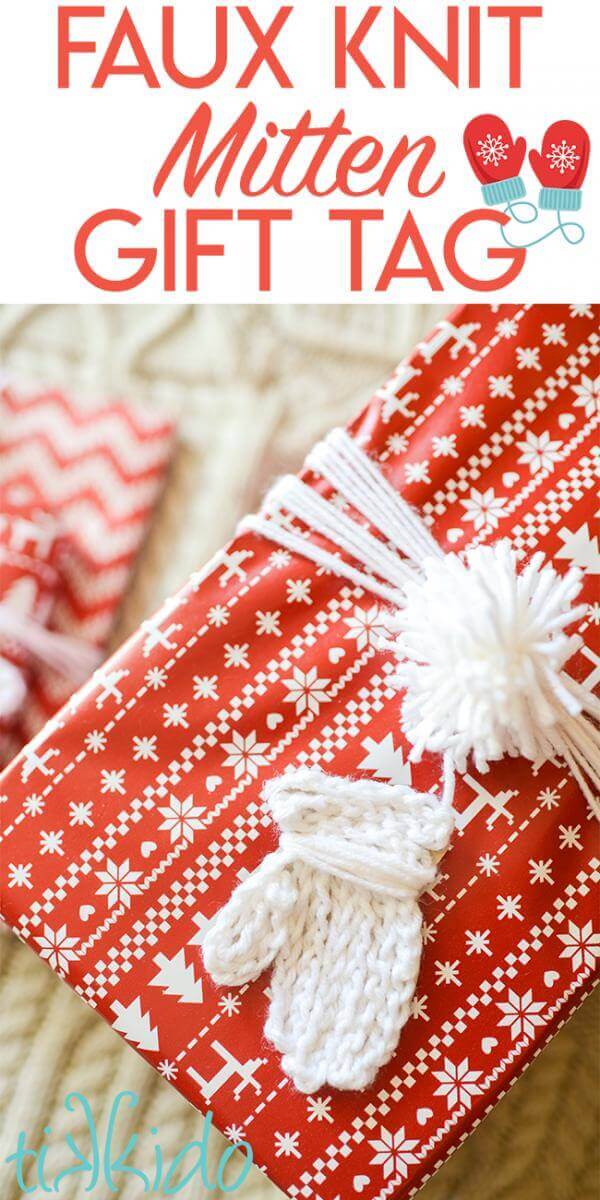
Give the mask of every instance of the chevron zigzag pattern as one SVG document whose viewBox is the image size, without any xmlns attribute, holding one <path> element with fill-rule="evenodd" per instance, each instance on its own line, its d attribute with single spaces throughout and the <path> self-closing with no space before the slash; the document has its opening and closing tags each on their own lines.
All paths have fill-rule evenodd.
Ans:
<svg viewBox="0 0 600 1200">
<path fill-rule="evenodd" d="M 61 589 L 52 616 L 52 628 L 102 645 L 106 641 L 125 593 L 131 571 L 163 485 L 174 444 L 174 423 L 163 415 L 117 400 L 84 404 L 58 389 L 23 393 L 12 382 L 0 388 L 0 486 L 17 492 L 57 515 L 65 544 L 61 564 Z M 67 700 L 71 689 L 60 676 L 41 669 L 32 682 L 30 701 L 19 732 L 22 739 L 29 739 Z"/>
</svg>

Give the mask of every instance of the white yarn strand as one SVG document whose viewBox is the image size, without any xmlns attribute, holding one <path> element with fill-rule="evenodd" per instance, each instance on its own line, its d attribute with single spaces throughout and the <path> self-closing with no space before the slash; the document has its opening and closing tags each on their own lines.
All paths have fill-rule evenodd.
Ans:
<svg viewBox="0 0 600 1200">
<path fill-rule="evenodd" d="M 600 706 L 589 687 L 572 679 L 563 668 L 581 642 L 564 631 L 583 617 L 587 606 L 573 604 L 581 587 L 581 573 L 574 567 L 561 578 L 539 552 L 518 572 L 516 557 L 508 542 L 476 547 L 463 556 L 444 554 L 417 513 L 406 504 L 375 463 L 345 431 L 337 429 L 318 445 L 307 459 L 307 467 L 324 478 L 386 541 L 382 540 L 334 503 L 295 477 L 284 478 L 267 496 L 262 513 L 245 521 L 244 526 L 366 590 L 389 604 L 393 611 L 387 619 L 392 636 L 380 643 L 399 659 L 397 683 L 404 691 L 402 722 L 416 762 L 427 751 L 449 753 L 457 770 L 465 771 L 469 754 L 481 772 L 505 755 L 522 755 L 539 767 L 545 760 L 563 757 L 599 819 L 600 755 Z M 329 550 L 311 538 L 312 531 L 339 549 Z M 309 528 L 307 535 L 294 528 L 290 518 L 298 518 Z"/>
<path fill-rule="evenodd" d="M 255 979 L 274 963 L 265 1035 L 283 1055 L 282 1067 L 301 1092 L 313 1093 L 326 1086 L 359 1091 L 371 1084 L 379 1068 L 393 1055 L 402 1029 L 410 1015 L 422 948 L 419 895 L 435 883 L 438 861 L 447 847 L 453 828 L 451 784 L 442 797 L 419 793 L 408 787 L 330 777 L 317 769 L 302 768 L 264 785 L 263 794 L 281 831 L 280 846 L 237 889 L 210 926 L 203 945 L 205 966 L 217 985 L 238 986 Z"/>
</svg>

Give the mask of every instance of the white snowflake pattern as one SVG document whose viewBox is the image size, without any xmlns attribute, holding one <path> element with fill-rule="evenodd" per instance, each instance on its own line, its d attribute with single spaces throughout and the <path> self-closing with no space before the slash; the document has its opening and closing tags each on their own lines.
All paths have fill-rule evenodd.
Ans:
<svg viewBox="0 0 600 1200">
<path fill-rule="evenodd" d="M 457 434 L 446 434 L 448 435 L 434 436 L 432 439 L 432 450 L 434 458 L 443 457 L 458 457 L 457 444 Z"/>
<path fill-rule="evenodd" d="M 229 621 L 231 615 L 229 610 L 225 605 L 217 604 L 210 608 L 207 614 L 207 619 L 208 623 L 216 628 L 220 628 L 226 625 Z"/>
<path fill-rule="evenodd" d="M 478 858 L 477 863 L 478 870 L 487 877 L 489 877 L 497 873 L 499 869 L 499 860 L 497 856 L 489 853 L 485 853 Z"/>
<path fill-rule="evenodd" d="M 584 318 L 593 319 L 594 315 L 593 308 L 588 304 L 583 303 L 581 304 L 573 304 L 569 306 L 570 315 L 573 319 L 578 318 Z"/>
<path fill-rule="evenodd" d="M 490 376 L 488 382 L 489 393 L 491 398 L 505 398 L 514 399 L 513 378 L 511 375 L 500 375 L 498 376 Z"/>
<path fill-rule="evenodd" d="M 544 345 L 559 345 L 563 347 L 567 346 L 566 332 L 566 327 L 564 323 L 544 323 L 542 326 L 543 341 Z"/>
<path fill-rule="evenodd" d="M 471 489 L 470 498 L 460 502 L 465 510 L 463 520 L 472 522 L 476 531 L 487 530 L 494 530 L 498 528 L 500 518 L 506 515 L 504 509 L 508 498 L 496 496 L 493 488 L 489 487 L 483 494 L 474 488 Z"/>
<path fill-rule="evenodd" d="M 530 880 L 531 884 L 544 883 L 554 884 L 554 880 L 552 874 L 552 860 L 538 860 L 530 859 L 528 863 L 530 874 Z"/>
<path fill-rule="evenodd" d="M 444 394 L 448 396 L 455 397 L 461 394 L 464 389 L 464 381 L 458 376 L 451 375 L 442 380 L 441 389 Z"/>
<path fill-rule="evenodd" d="M 97 894 L 106 895 L 109 909 L 118 903 L 127 908 L 131 907 L 131 896 L 141 894 L 141 890 L 137 883 L 142 873 L 138 871 L 131 871 L 129 859 L 125 859 L 121 864 L 117 865 L 107 857 L 105 870 L 96 872 L 97 878 L 101 881 L 101 885 L 97 890 Z"/>
<path fill-rule="evenodd" d="M 574 385 L 572 389 L 577 398 L 574 402 L 574 408 L 583 408 L 586 417 L 590 418 L 600 414 L 600 375 L 596 376 L 593 380 L 587 375 L 583 374 L 578 385 Z"/>
<path fill-rule="evenodd" d="M 301 1157 L 298 1144 L 300 1135 L 298 1131 L 283 1133 L 275 1130 L 274 1139 L 276 1148 L 275 1157 L 288 1157 L 293 1156 L 300 1160 Z"/>
<path fill-rule="evenodd" d="M 288 603 L 304 603 L 309 604 L 312 602 L 311 589 L 311 581 L 309 577 L 305 579 L 288 579 L 286 585 Z"/>
<path fill-rule="evenodd" d="M 28 796 L 23 803 L 23 809 L 28 815 L 33 817 L 41 814 L 44 810 L 45 806 L 45 802 L 43 798 L 35 793 Z"/>
<path fill-rule="evenodd" d="M 248 670 L 250 666 L 248 655 L 250 647 L 248 643 L 242 644 L 230 644 L 226 643 L 224 649 L 224 664 L 226 669 L 231 669 L 238 668 Z"/>
<path fill-rule="evenodd" d="M 241 1001 L 240 997 L 228 992 L 227 994 L 219 998 L 218 1004 L 222 1012 L 227 1016 L 231 1016 L 239 1013 L 241 1006 Z"/>
<path fill-rule="evenodd" d="M 57 831 L 42 831 L 40 834 L 40 855 L 53 854 L 64 855 L 63 843 L 64 832 L 61 830 Z"/>
<path fill-rule="evenodd" d="M 425 995 L 414 996 L 411 1005 L 411 1014 L 414 1019 L 421 1019 L 425 1021 L 429 1021 L 429 1015 L 427 1009 L 428 1001 Z"/>
<path fill-rule="evenodd" d="M 491 957 L 492 953 L 489 945 L 490 935 L 490 930 L 479 931 L 481 930 L 474 931 L 466 930 L 465 935 L 467 945 L 466 949 L 467 955 L 478 954 L 485 954 Z"/>
<path fill-rule="evenodd" d="M 184 800 L 179 800 L 171 794 L 169 805 L 158 809 L 159 813 L 164 819 L 158 829 L 169 831 L 172 844 L 182 840 L 189 842 L 193 841 L 195 831 L 203 828 L 204 824 L 202 818 L 205 808 L 194 805 L 193 797 L 190 793 Z"/>
<path fill-rule="evenodd" d="M 405 464 L 404 468 L 407 484 L 418 482 L 430 483 L 429 470 L 429 464 L 428 459 Z"/>
<path fill-rule="evenodd" d="M 516 351 L 517 363 L 518 370 L 531 369 L 541 371 L 542 367 L 539 360 L 540 350 L 538 347 L 518 347 Z"/>
<path fill-rule="evenodd" d="M 449 1058 L 445 1058 L 443 1071 L 432 1071 L 433 1076 L 437 1079 L 440 1085 L 433 1094 L 446 1097 L 448 1109 L 452 1109 L 458 1104 L 464 1105 L 468 1110 L 471 1106 L 473 1097 L 481 1094 L 481 1089 L 477 1082 L 481 1075 L 481 1071 L 470 1069 L 468 1058 L 463 1059 L 459 1064 L 454 1064 Z"/>
<path fill-rule="evenodd" d="M 240 1145 L 244 1140 L 244 1128 L 235 1124 L 231 1124 L 224 1129 L 224 1133 L 228 1140 L 234 1145 Z"/>
<path fill-rule="evenodd" d="M 378 642 L 384 631 L 384 626 L 382 622 L 379 606 L 375 604 L 365 611 L 355 606 L 353 615 L 343 619 L 349 631 L 345 634 L 345 639 L 353 639 L 356 643 L 356 649 L 360 652 Z"/>
<path fill-rule="evenodd" d="M 44 924 L 44 935 L 35 939 L 40 947 L 39 953 L 41 958 L 47 961 L 53 969 L 63 972 L 68 972 L 70 963 L 77 960 L 78 954 L 75 949 L 79 941 L 78 937 L 68 937 L 66 925 L 62 925 L 55 933 L 48 924 Z"/>
<path fill-rule="evenodd" d="M 256 614 L 256 627 L 258 636 L 269 635 L 279 637 L 283 635 L 280 627 L 281 615 L 281 611 L 264 611 L 258 610 Z"/>
<path fill-rule="evenodd" d="M 107 736 L 104 731 L 98 730 L 93 730 L 87 733 L 84 739 L 85 746 L 89 753 L 96 754 L 104 750 L 107 744 Z"/>
<path fill-rule="evenodd" d="M 93 827 L 92 813 L 93 809 L 93 801 L 71 801 L 69 805 L 70 818 L 68 823 L 73 827 L 81 827 L 85 826 L 91 828 Z"/>
<path fill-rule="evenodd" d="M 404 434 L 394 433 L 387 438 L 386 447 L 389 453 L 393 455 L 404 453 L 408 446 L 408 438 Z"/>
<path fill-rule="evenodd" d="M 483 165 L 488 166 L 497 166 L 502 162 L 508 159 L 506 151 L 510 148 L 508 143 L 504 143 L 501 134 L 495 135 L 488 131 L 477 143 L 479 148 L 476 152 L 476 156 L 482 160 Z"/>
<path fill-rule="evenodd" d="M 133 736 L 133 762 L 150 760 L 156 762 L 160 761 L 156 750 L 157 744 L 157 735 L 148 735 L 144 736 Z"/>
<path fill-rule="evenodd" d="M 100 790 L 102 794 L 111 794 L 116 793 L 120 795 L 125 795 L 126 791 L 124 783 L 126 773 L 124 768 L 119 769 L 103 769 L 101 772 L 101 779 Z"/>
<path fill-rule="evenodd" d="M 235 779 L 239 780 L 245 775 L 256 778 L 260 766 L 267 765 L 268 760 L 265 756 L 265 751 L 269 748 L 267 743 L 257 742 L 256 732 L 252 732 L 245 737 L 236 730 L 232 734 L 232 741 L 221 746 L 227 755 L 224 761 L 224 765 L 233 768 Z"/>
<path fill-rule="evenodd" d="M 438 985 L 450 985 L 448 984 L 460 985 L 459 964 L 459 959 L 452 962 L 447 961 L 445 962 L 436 961 L 435 964 L 436 981 Z"/>
<path fill-rule="evenodd" d="M 163 1076 L 163 1077 L 169 1081 L 176 1079 L 178 1072 L 178 1068 L 176 1063 L 166 1059 L 165 1059 L 158 1063 L 158 1070 Z"/>
<path fill-rule="evenodd" d="M 459 413 L 460 420 L 462 428 L 479 428 L 484 429 L 486 425 L 484 404 L 470 405 L 461 406 Z"/>
<path fill-rule="evenodd" d="M 505 897 L 499 896 L 497 901 L 498 917 L 499 920 L 508 919 L 517 919 L 521 921 L 524 919 L 521 910 L 522 896 L 518 895 L 516 896 L 507 896 Z"/>
<path fill-rule="evenodd" d="M 187 719 L 188 703 L 165 703 L 163 706 L 163 723 L 165 728 L 178 727 L 189 728 L 189 723 Z"/>
<path fill-rule="evenodd" d="M 269 556 L 269 562 L 273 567 L 275 569 L 281 569 L 287 567 L 291 560 L 291 554 L 286 550 L 282 548 L 273 551 Z"/>
<path fill-rule="evenodd" d="M 563 138 L 561 142 L 551 143 L 550 149 L 545 156 L 549 163 L 549 170 L 557 170 L 561 176 L 573 170 L 577 162 L 580 161 L 580 155 L 576 153 L 577 148 L 576 144 L 570 144 Z"/>
<path fill-rule="evenodd" d="M 194 700 L 202 700 L 206 699 L 213 700 L 218 700 L 218 675 L 208 676 L 199 676 L 195 675 L 193 679 L 193 696 Z"/>
<path fill-rule="evenodd" d="M 521 452 L 518 462 L 528 465 L 532 474 L 538 474 L 541 470 L 551 470 L 555 463 L 561 460 L 563 455 L 562 442 L 551 440 L 547 430 L 536 436 L 532 431 L 527 431 L 524 441 L 517 442 L 517 447 Z"/>
<path fill-rule="evenodd" d="M 541 807 L 549 811 L 559 806 L 560 798 L 557 789 L 551 788 L 546 788 L 541 791 L 538 796 L 538 801 Z"/>
<path fill-rule="evenodd" d="M 581 840 L 581 825 L 573 826 L 565 826 L 559 825 L 559 848 L 562 850 L 571 849 L 573 848 L 581 851 L 583 848 L 583 844 Z"/>
<path fill-rule="evenodd" d="M 163 668 L 156 666 L 149 669 L 146 674 L 144 681 L 147 688 L 156 691 L 166 686 L 168 676 L 167 671 Z"/>
<path fill-rule="evenodd" d="M 590 969 L 594 968 L 596 958 L 600 957 L 600 934 L 594 932 L 592 922 L 588 921 L 584 926 L 578 927 L 576 923 L 569 921 L 568 933 L 558 935 L 559 940 L 563 943 L 565 948 L 561 951 L 560 958 L 570 958 L 572 968 L 574 972 L 580 971 L 583 967 Z"/>
<path fill-rule="evenodd" d="M 516 335 L 518 331 L 518 322 L 513 318 L 503 318 L 498 323 L 496 327 L 496 332 L 499 337 L 504 339 L 508 339 Z"/>
<path fill-rule="evenodd" d="M 418 1140 L 406 1138 L 405 1127 L 401 1127 L 394 1133 L 381 1126 L 379 1139 L 368 1141 L 375 1153 L 374 1157 L 370 1160 L 372 1165 L 378 1165 L 382 1167 L 384 1179 L 388 1179 L 391 1176 L 406 1178 L 408 1174 L 408 1167 L 419 1162 L 413 1151 L 418 1147 Z"/>
<path fill-rule="evenodd" d="M 331 1097 L 319 1097 L 307 1096 L 307 1103 L 308 1115 L 307 1119 L 308 1123 L 325 1120 L 329 1123 L 333 1123 L 333 1118 L 331 1114 Z"/>
<path fill-rule="evenodd" d="M 21 864 L 8 863 L 8 888 L 19 887 L 25 887 L 32 889 L 31 873 L 33 868 L 31 863 Z"/>
<path fill-rule="evenodd" d="M 544 1002 L 534 1001 L 532 991 L 528 990 L 521 996 L 509 988 L 507 1001 L 497 1002 L 497 1006 L 504 1015 L 498 1022 L 499 1027 L 509 1027 L 513 1042 L 523 1035 L 529 1038 L 535 1037 L 535 1028 L 542 1026 L 546 1023 L 545 1018 L 541 1015 L 546 1006 Z"/>
<path fill-rule="evenodd" d="M 288 694 L 285 698 L 285 702 L 294 703 L 296 715 L 300 715 L 306 711 L 318 715 L 321 704 L 327 702 L 329 698 L 327 688 L 331 681 L 327 678 L 319 678 L 316 666 L 311 668 L 305 673 L 299 668 L 295 667 L 291 678 L 281 681 L 288 690 Z"/>
</svg>

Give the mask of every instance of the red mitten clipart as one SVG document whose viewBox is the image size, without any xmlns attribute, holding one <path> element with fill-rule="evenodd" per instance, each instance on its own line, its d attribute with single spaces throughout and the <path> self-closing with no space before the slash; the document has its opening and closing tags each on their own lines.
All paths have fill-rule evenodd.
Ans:
<svg viewBox="0 0 600 1200">
<path fill-rule="evenodd" d="M 464 132 L 464 142 L 466 153 L 473 171 L 482 185 L 483 196 L 486 204 L 491 205 L 514 202 L 525 197 L 525 187 L 520 175 L 526 148 L 525 138 L 521 137 L 514 140 L 505 122 L 495 114 L 483 114 L 471 119 Z"/>
<path fill-rule="evenodd" d="M 582 194 L 581 190 L 586 175 L 590 151 L 590 140 L 585 128 L 571 120 L 558 120 L 548 127 L 543 139 L 541 151 L 532 150 L 529 155 L 531 165 L 541 185 L 539 205 L 542 209 L 577 211 L 581 208 Z"/>
</svg>

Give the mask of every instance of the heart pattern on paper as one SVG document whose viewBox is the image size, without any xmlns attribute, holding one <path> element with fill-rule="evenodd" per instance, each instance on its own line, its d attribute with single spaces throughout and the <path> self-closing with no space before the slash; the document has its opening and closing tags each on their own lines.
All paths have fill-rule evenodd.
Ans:
<svg viewBox="0 0 600 1200">
<path fill-rule="evenodd" d="M 497 1039 L 493 1037 L 484 1037 L 481 1042 L 481 1048 L 484 1054 L 490 1054 L 497 1047 L 498 1043 Z"/>
<path fill-rule="evenodd" d="M 267 715 L 266 723 L 269 730 L 273 731 L 283 722 L 284 718 L 281 713 L 274 712 Z"/>
<path fill-rule="evenodd" d="M 334 647 L 329 650 L 328 656 L 329 660 L 333 665 L 337 665 L 342 659 L 345 655 L 345 650 L 340 647 Z"/>
<path fill-rule="evenodd" d="M 571 427 L 576 420 L 575 414 L 571 413 L 561 413 L 558 420 L 559 425 L 562 430 L 566 430 Z"/>
<path fill-rule="evenodd" d="M 79 909 L 79 917 L 84 923 L 88 921 L 94 914 L 96 910 L 93 905 L 82 904 Z"/>
<path fill-rule="evenodd" d="M 207 777 L 205 787 L 206 785 L 206 789 L 210 794 L 214 793 L 217 789 L 223 782 L 221 777 L 217 775 L 211 775 Z"/>
<path fill-rule="evenodd" d="M 433 1117 L 433 1112 L 430 1108 L 422 1107 L 417 1110 L 417 1121 L 420 1126 L 424 1126 L 427 1122 L 427 1121 Z"/>
<path fill-rule="evenodd" d="M 544 983 L 546 987 L 551 988 L 558 981 L 560 977 L 558 971 L 549 970 L 544 973 Z"/>
<path fill-rule="evenodd" d="M 514 486 L 518 483 L 519 479 L 518 473 L 514 472 L 505 472 L 502 477 L 502 482 L 505 487 L 510 488 Z"/>
<path fill-rule="evenodd" d="M 370 1183 L 370 1177 L 363 1175 L 358 1175 L 354 1177 L 353 1184 L 354 1191 L 358 1194 L 361 1194 Z"/>
<path fill-rule="evenodd" d="M 465 536 L 463 530 L 459 528 L 451 528 L 447 534 L 447 539 L 450 544 L 453 545 L 459 542 Z"/>
<path fill-rule="evenodd" d="M 156 843 L 152 841 L 144 841 L 141 846 L 141 853 L 143 858 L 148 858 L 156 851 L 157 847 Z"/>
</svg>

